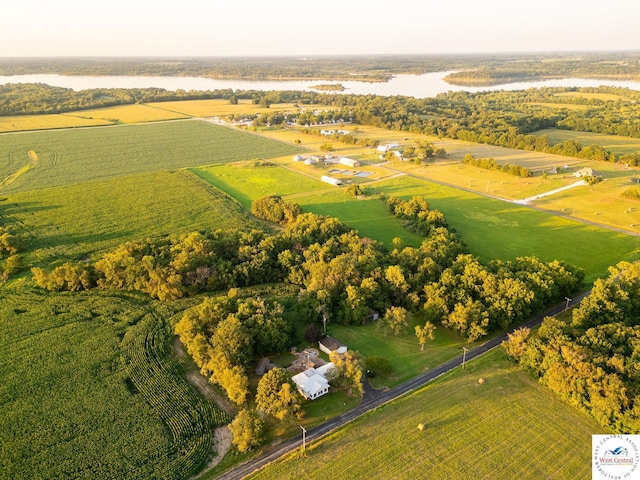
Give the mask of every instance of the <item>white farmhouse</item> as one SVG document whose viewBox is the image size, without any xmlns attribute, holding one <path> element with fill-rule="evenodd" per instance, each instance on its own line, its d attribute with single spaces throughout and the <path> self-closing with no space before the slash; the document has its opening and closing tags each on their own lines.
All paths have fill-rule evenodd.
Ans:
<svg viewBox="0 0 640 480">
<path fill-rule="evenodd" d="M 327 393 L 328 393 L 330 385 L 326 377 L 329 370 L 335 369 L 335 365 L 331 362 L 315 369 L 313 368 L 308 369 L 292 377 L 293 380 L 301 394 L 306 398 L 310 400 L 313 400 Z"/>
</svg>

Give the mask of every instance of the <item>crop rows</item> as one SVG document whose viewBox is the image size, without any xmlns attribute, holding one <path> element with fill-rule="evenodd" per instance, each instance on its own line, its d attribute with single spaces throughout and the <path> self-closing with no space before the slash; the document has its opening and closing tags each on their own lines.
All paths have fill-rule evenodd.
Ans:
<svg viewBox="0 0 640 480">
<path fill-rule="evenodd" d="M 3 135 L 0 144 L 0 158 L 14 157 L 20 161 L 12 165 L 0 165 L 0 178 L 7 178 L 27 162 L 26 151 L 33 150 L 42 158 L 53 155 L 58 159 L 55 165 L 41 165 L 25 173 L 9 185 L 0 188 L 0 193 L 6 193 L 81 183 L 101 179 L 119 177 L 136 174 L 261 158 L 273 158 L 300 152 L 301 148 L 280 142 L 202 121 L 187 120 L 175 122 L 55 131 L 34 132 L 17 135 Z"/>
<path fill-rule="evenodd" d="M 162 330 L 163 326 L 162 321 L 150 313 L 146 318 L 128 331 L 123 340 L 123 357 L 126 370 L 132 383 L 166 425 L 171 437 L 171 448 L 168 454 L 173 458 L 163 474 L 163 478 L 184 478 L 198 471 L 210 453 L 214 435 L 214 428 L 229 423 L 229 417 L 214 404 L 199 397 L 189 386 L 183 378 L 183 372 L 178 362 L 171 356 L 166 333 Z"/>
</svg>

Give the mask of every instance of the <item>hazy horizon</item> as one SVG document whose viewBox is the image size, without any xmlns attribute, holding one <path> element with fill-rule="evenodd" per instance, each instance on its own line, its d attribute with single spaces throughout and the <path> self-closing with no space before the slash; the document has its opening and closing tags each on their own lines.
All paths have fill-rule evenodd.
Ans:
<svg viewBox="0 0 640 480">
<path fill-rule="evenodd" d="M 400 0 L 390 5 L 379 0 L 345 2 L 326 0 L 312 6 L 291 0 L 257 1 L 221 4 L 199 0 L 185 0 L 177 4 L 160 4 L 146 0 L 114 0 L 107 4 L 72 0 L 23 0 L 3 7 L 3 27 L 0 31 L 0 57 L 223 57 L 392 55 L 546 53 L 624 52 L 640 50 L 640 38 L 635 31 L 640 12 L 640 3 L 629 0 L 612 0 L 606 4 L 571 0 L 543 0 L 531 5 L 517 4 L 503 0 L 461 1 L 433 5 Z"/>
</svg>

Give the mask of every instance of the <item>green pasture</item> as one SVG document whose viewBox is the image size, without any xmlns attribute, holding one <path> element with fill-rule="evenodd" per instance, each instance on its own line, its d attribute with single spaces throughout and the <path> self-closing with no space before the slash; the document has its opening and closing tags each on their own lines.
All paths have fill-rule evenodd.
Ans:
<svg viewBox="0 0 640 480">
<path fill-rule="evenodd" d="M 506 359 L 500 348 L 481 358 L 468 363 L 465 371 L 458 369 L 438 379 L 425 388 L 381 407 L 318 441 L 308 444 L 305 456 L 298 451 L 270 464 L 249 477 L 255 479 L 307 478 L 312 479 L 340 478 L 345 479 L 390 479 L 440 478 L 455 479 L 488 478 L 499 480 L 555 478 L 571 480 L 591 477 L 591 434 L 608 433 L 583 414 L 561 402 Z"/>
<path fill-rule="evenodd" d="M 308 211 L 318 214 L 337 218 L 359 232 L 361 236 L 365 236 L 381 242 L 390 247 L 394 238 L 399 238 L 409 245 L 418 246 L 424 238 L 405 229 L 399 220 L 390 214 L 383 201 L 373 197 L 361 199 L 355 198 L 347 194 L 344 188 L 331 187 L 333 189 L 304 195 L 297 195 L 284 198 L 299 204 L 304 211 Z"/>
<path fill-rule="evenodd" d="M 535 132 L 536 135 L 547 135 L 549 139 L 549 143 L 553 145 L 569 140 L 573 140 L 584 146 L 594 145 L 599 145 L 605 149 L 620 155 L 640 152 L 640 139 L 636 138 L 587 132 L 582 132 L 550 128 L 541 130 Z"/>
<path fill-rule="evenodd" d="M 429 201 L 431 206 L 443 212 L 451 226 L 457 231 L 472 253 L 478 256 L 485 262 L 493 259 L 512 260 L 519 256 L 534 255 L 545 261 L 562 260 L 584 269 L 587 283 L 593 282 L 596 278 L 607 274 L 607 268 L 623 260 L 634 260 L 640 256 L 640 241 L 638 237 L 624 234 L 512 203 L 481 196 L 468 192 L 406 176 L 380 182 L 375 184 L 376 191 L 406 199 L 416 195 L 422 195 Z"/>
<path fill-rule="evenodd" d="M 327 189 L 328 185 L 318 179 L 314 179 L 277 165 L 264 166 L 257 162 L 241 162 L 232 164 L 218 165 L 193 169 L 192 172 L 239 201 L 245 208 L 250 209 L 252 201 L 267 195 L 281 195 L 281 196 Z"/>
<path fill-rule="evenodd" d="M 150 172 L 260 158 L 273 158 L 298 152 L 301 148 L 198 120 L 181 121 L 58 131 L 35 132 L 2 135 L 0 144 L 0 182 L 0 194 L 81 183 L 93 180 Z"/>
<path fill-rule="evenodd" d="M 226 423 L 226 418 L 215 405 L 200 398 L 184 380 L 180 365 L 169 353 L 169 336 L 153 306 L 140 298 L 119 294 L 44 294 L 36 291 L 17 293 L 3 289 L 0 293 L 0 467 L 0 479 L 53 478 L 96 479 L 118 478 L 137 479 L 162 478 L 186 478 L 201 468 L 209 453 L 213 439 L 212 430 L 217 424 Z M 142 341 L 126 341 L 132 333 Z M 154 341 L 144 341 L 155 330 Z"/>
<path fill-rule="evenodd" d="M 29 245 L 29 261 L 39 265 L 66 260 L 75 260 L 100 254 L 127 241 L 204 229 L 208 230 L 249 227 L 253 225 L 242 208 L 217 189 L 184 169 L 173 172 L 159 172 L 108 179 L 92 182 L 7 195 L 0 205 L 6 222 L 18 232 L 25 235 Z"/>
</svg>

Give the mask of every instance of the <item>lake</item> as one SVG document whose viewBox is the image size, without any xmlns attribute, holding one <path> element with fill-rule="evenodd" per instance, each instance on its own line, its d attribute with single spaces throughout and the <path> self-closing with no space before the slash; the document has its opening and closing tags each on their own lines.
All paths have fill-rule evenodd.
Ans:
<svg viewBox="0 0 640 480">
<path fill-rule="evenodd" d="M 449 91 L 467 91 L 471 92 L 505 90 L 521 90 L 536 87 L 588 87 L 609 86 L 622 87 L 640 91 L 640 82 L 574 78 L 521 82 L 483 87 L 455 86 L 444 81 L 444 77 L 451 72 L 436 72 L 419 75 L 400 74 L 395 76 L 388 82 L 337 81 L 323 80 L 265 80 L 215 79 L 199 77 L 149 76 L 66 76 L 54 74 L 44 74 L 0 76 L 0 85 L 10 83 L 43 83 L 48 85 L 81 90 L 96 88 L 162 88 L 170 91 L 183 90 L 187 91 L 196 90 L 200 91 L 229 89 L 238 90 L 306 90 L 315 91 L 312 87 L 320 84 L 339 83 L 345 87 L 345 91 L 336 93 L 355 94 L 372 94 L 386 96 L 401 95 L 421 98 L 434 97 L 438 94 Z"/>
</svg>

